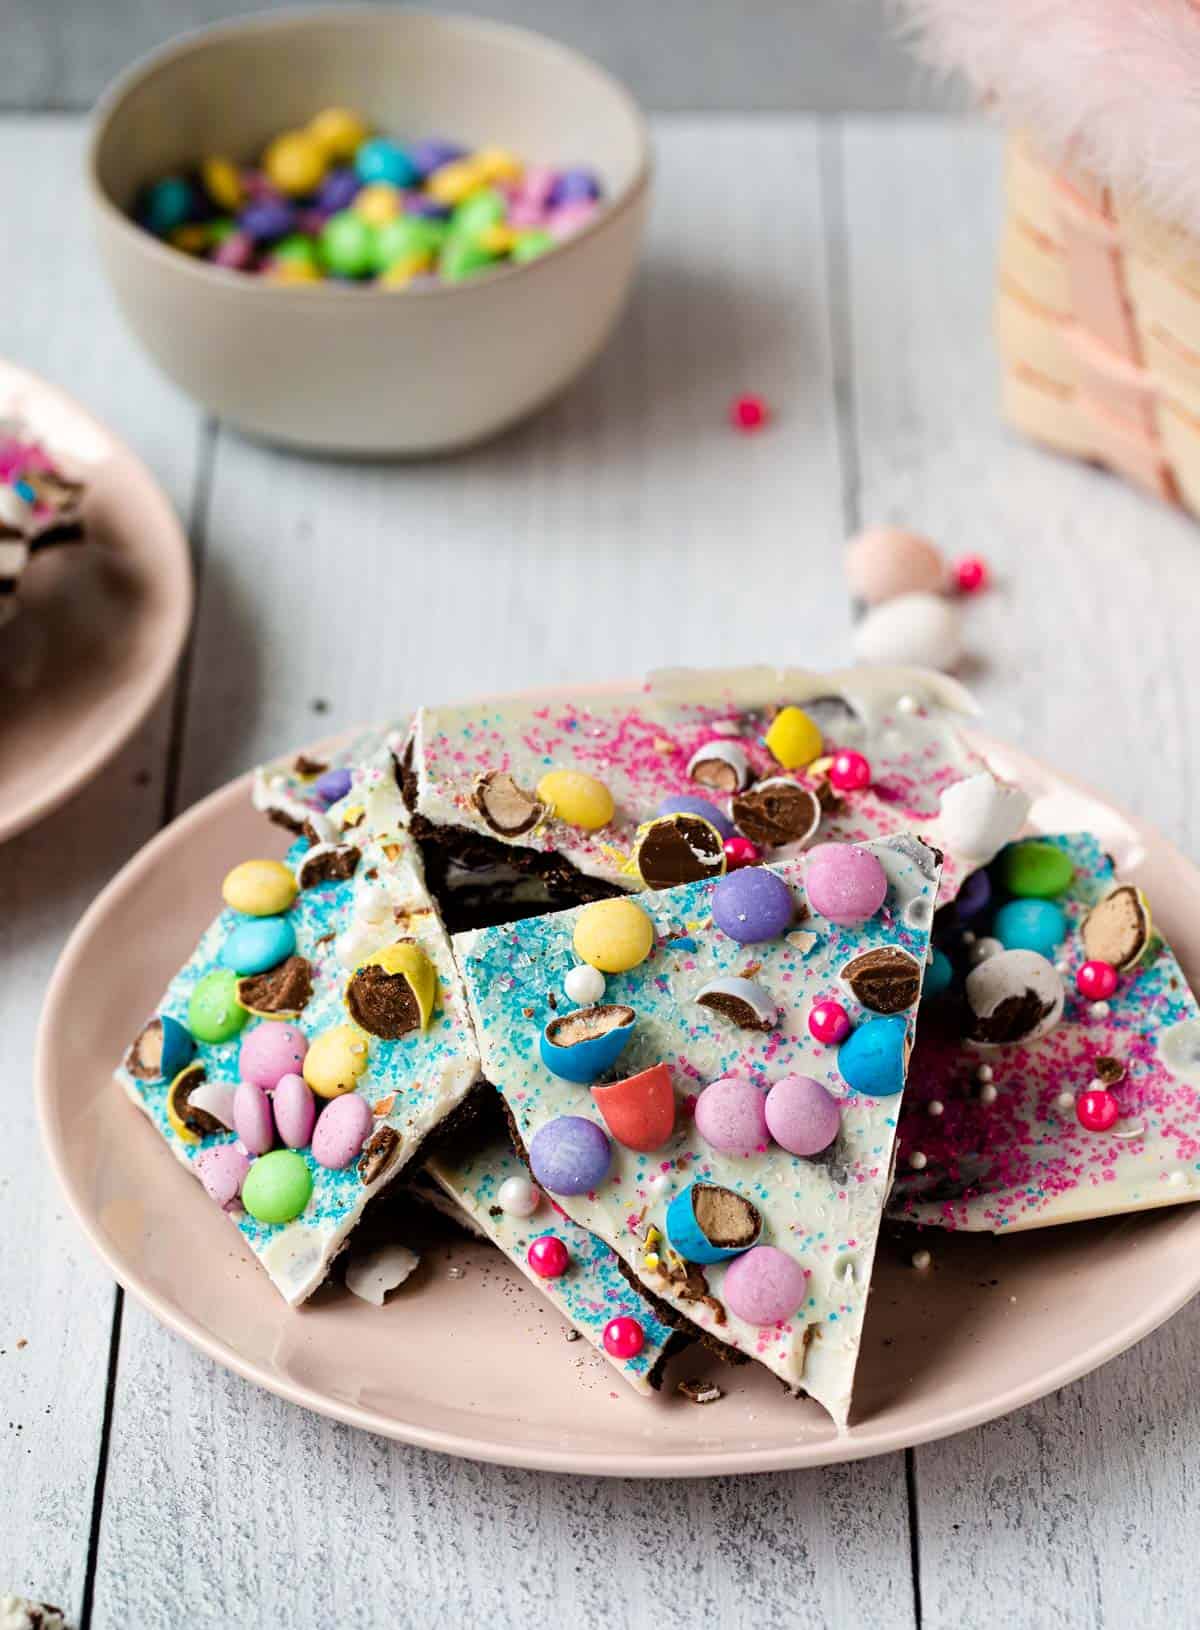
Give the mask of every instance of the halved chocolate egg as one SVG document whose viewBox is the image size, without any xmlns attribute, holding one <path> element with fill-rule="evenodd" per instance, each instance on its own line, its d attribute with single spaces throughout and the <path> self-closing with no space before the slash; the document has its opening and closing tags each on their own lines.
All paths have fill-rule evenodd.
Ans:
<svg viewBox="0 0 1200 1630">
<path fill-rule="evenodd" d="M 145 1025 L 128 1050 L 125 1060 L 125 1068 L 137 1080 L 149 1082 L 173 1079 L 191 1059 L 195 1051 L 195 1042 L 189 1030 L 170 1015 L 163 1014 L 155 1017 Z"/>
<path fill-rule="evenodd" d="M 663 889 L 722 875 L 726 868 L 724 841 L 718 829 L 702 816 L 681 812 L 659 817 L 645 824 L 639 831 L 633 858 L 643 882 L 650 889 Z"/>
<path fill-rule="evenodd" d="M 763 987 L 751 979 L 733 976 L 722 976 L 709 981 L 698 991 L 695 999 L 697 1003 L 718 1014 L 740 1028 L 766 1032 L 778 1023 L 778 1007 Z"/>
<path fill-rule="evenodd" d="M 542 1062 L 557 1077 L 582 1085 L 588 1085 L 613 1066 L 631 1037 L 636 1019 L 635 1009 L 621 1004 L 595 1004 L 558 1017 L 546 1025 L 541 1038 L 540 1051 Z"/>
<path fill-rule="evenodd" d="M 666 1229 L 671 1248 L 686 1261 L 702 1265 L 710 1265 L 733 1258 L 752 1248 L 762 1235 L 762 1217 L 757 1208 L 743 1196 L 725 1186 L 695 1181 L 675 1196 L 669 1205 L 666 1216 Z"/>
<path fill-rule="evenodd" d="M 1126 884 L 1114 888 L 1092 909 L 1082 923 L 1081 934 L 1088 959 L 1109 963 L 1119 971 L 1125 971 L 1134 966 L 1144 954 L 1152 937 L 1152 925 L 1149 905 L 1143 893 L 1133 885 Z"/>
</svg>

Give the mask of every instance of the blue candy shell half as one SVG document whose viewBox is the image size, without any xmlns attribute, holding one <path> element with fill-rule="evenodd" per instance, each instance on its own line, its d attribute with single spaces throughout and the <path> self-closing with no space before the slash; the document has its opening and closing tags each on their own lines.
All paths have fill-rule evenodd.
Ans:
<svg viewBox="0 0 1200 1630">
<path fill-rule="evenodd" d="M 709 1265 L 728 1260 L 740 1255 L 757 1244 L 761 1235 L 761 1220 L 758 1234 L 744 1245 L 724 1247 L 713 1244 L 704 1233 L 695 1217 L 694 1201 L 697 1184 L 693 1183 L 673 1197 L 666 1214 L 666 1230 L 670 1245 L 684 1260 L 701 1265 Z"/>
<path fill-rule="evenodd" d="M 874 1017 L 856 1027 L 838 1048 L 838 1068 L 851 1091 L 870 1097 L 884 1097 L 898 1094 L 904 1086 L 904 1060 L 906 1024 L 902 1017 Z"/>
<path fill-rule="evenodd" d="M 597 1004 L 552 1020 L 543 1030 L 540 1040 L 540 1054 L 543 1064 L 556 1076 L 580 1085 L 590 1085 L 615 1064 L 633 1033 L 635 1015 L 632 1009 L 613 1004 Z M 598 1034 L 566 1044 L 554 1040 L 554 1032 L 561 1033 L 566 1026 L 586 1024 L 590 1015 L 600 1022 L 601 1016 L 626 1015 L 617 1022 L 610 1023 Z"/>
<path fill-rule="evenodd" d="M 193 1058 L 196 1044 L 189 1030 L 174 1017 L 164 1014 L 160 1016 L 162 1042 L 162 1077 L 171 1082 Z"/>
</svg>

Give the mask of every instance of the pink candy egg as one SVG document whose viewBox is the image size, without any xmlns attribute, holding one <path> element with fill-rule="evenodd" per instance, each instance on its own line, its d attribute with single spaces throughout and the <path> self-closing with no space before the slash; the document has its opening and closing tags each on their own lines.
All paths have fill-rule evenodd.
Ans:
<svg viewBox="0 0 1200 1630">
<path fill-rule="evenodd" d="M 262 1088 L 252 1082 L 242 1081 L 236 1088 L 233 1104 L 234 1129 L 244 1145 L 254 1155 L 266 1154 L 275 1146 L 275 1127 L 270 1099 Z"/>
<path fill-rule="evenodd" d="M 729 1311 L 752 1325 L 769 1326 L 791 1317 L 804 1302 L 807 1291 L 807 1275 L 800 1263 L 785 1252 L 770 1246 L 756 1246 L 731 1262 L 726 1272 L 720 1295 Z"/>
<path fill-rule="evenodd" d="M 868 851 L 847 843 L 824 843 L 810 850 L 805 876 L 805 884 L 810 906 L 830 921 L 840 926 L 856 925 L 871 918 L 883 904 L 887 891 L 887 877 L 879 860 Z"/>
<path fill-rule="evenodd" d="M 352 1092 L 330 1100 L 321 1112 L 312 1135 L 311 1148 L 313 1158 L 323 1167 L 333 1170 L 344 1169 L 359 1155 L 372 1127 L 374 1117 L 367 1100 Z"/>
<path fill-rule="evenodd" d="M 299 1073 L 308 1049 L 308 1040 L 299 1028 L 291 1024 L 264 1020 L 245 1033 L 241 1045 L 239 1059 L 239 1072 L 241 1079 L 268 1090 L 273 1089 L 284 1075 Z"/>
<path fill-rule="evenodd" d="M 251 1164 L 249 1157 L 234 1144 L 228 1143 L 203 1150 L 196 1160 L 195 1169 L 206 1191 L 212 1199 L 224 1209 L 231 1210 L 237 1206 L 242 1186 Z"/>
<path fill-rule="evenodd" d="M 840 1108 L 837 1100 L 820 1082 L 810 1077 L 789 1074 L 776 1082 L 767 1094 L 765 1105 L 766 1124 L 771 1135 L 782 1148 L 801 1157 L 813 1156 L 827 1148 L 837 1135 L 840 1125 Z"/>
<path fill-rule="evenodd" d="M 697 1130 L 710 1146 L 722 1153 L 741 1156 L 748 1156 L 766 1147 L 769 1141 L 763 1094 L 748 1080 L 738 1077 L 727 1077 L 712 1083 L 702 1091 L 696 1101 L 694 1116 Z"/>
<path fill-rule="evenodd" d="M 865 529 L 848 541 L 845 558 L 845 572 L 852 592 L 870 605 L 876 605 L 905 594 L 916 592 L 941 593 L 946 583 L 948 570 L 941 553 L 929 538 L 904 528 L 885 526 Z"/>
<path fill-rule="evenodd" d="M 274 1090 L 272 1100 L 276 1125 L 281 1140 L 288 1148 L 299 1149 L 308 1147 L 316 1120 L 316 1111 L 314 1095 L 301 1075 L 288 1074 L 281 1077 Z"/>
</svg>

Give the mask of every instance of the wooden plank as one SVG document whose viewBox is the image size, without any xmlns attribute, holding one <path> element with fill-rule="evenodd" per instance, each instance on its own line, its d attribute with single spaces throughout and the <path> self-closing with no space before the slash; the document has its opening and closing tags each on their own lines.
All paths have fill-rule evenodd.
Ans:
<svg viewBox="0 0 1200 1630">
<path fill-rule="evenodd" d="M 1001 583 L 967 611 L 972 680 L 995 731 L 1107 791 L 1195 850 L 1200 828 L 1194 796 L 1200 703 L 1186 677 L 1200 594 L 1200 548 L 1194 524 L 1098 472 L 1050 457 L 1016 440 L 999 425 L 989 327 L 993 246 L 999 219 L 999 142 L 994 132 L 923 121 L 884 125 L 852 120 L 844 143 L 844 200 L 849 252 L 849 318 L 853 339 L 852 391 L 863 521 L 903 521 L 927 530 L 952 553 L 980 552 L 994 564 Z M 1195 1567 L 1182 1516 L 1197 1493 L 1191 1457 L 1170 1448 L 1195 1425 L 1186 1354 L 1200 1324 L 1194 1308 L 1151 1341 L 1084 1381 L 995 1425 L 916 1451 L 924 1624 L 1010 1626 L 1186 1621 L 1192 1610 Z"/>
<path fill-rule="evenodd" d="M 0 1483 L 6 1520 L 0 1524 L 0 1592 L 12 1588 L 64 1603 L 75 1617 L 82 1601 L 107 1373 L 114 1286 L 69 1219 L 39 1146 L 31 1094 L 31 1057 L 41 997 L 61 944 L 92 897 L 159 823 L 167 733 L 165 707 L 153 720 L 87 791 L 36 829 L 4 845 L 0 860 L 0 1076 L 5 1085 L 5 1136 L 0 1145 L 0 1187 L 7 1247 L 0 1255 Z M 92 258 L 63 250 L 66 225 L 81 218 L 81 120 L 0 121 L 0 195 L 21 200 L 19 229 L 6 234 L 0 306 L 0 351 L 62 382 L 144 452 L 181 510 L 191 506 L 198 417 L 134 356 L 107 300 Z"/>
<path fill-rule="evenodd" d="M 678 121 L 659 125 L 659 198 L 646 274 L 613 348 L 580 386 L 529 426 L 465 459 L 393 468 L 301 461 L 222 434 L 216 466 L 183 771 L 185 799 L 313 732 L 398 710 L 419 699 L 577 677 L 602 679 L 662 662 L 835 659 L 849 623 L 836 556 L 842 525 L 822 282 L 824 256 L 814 128 L 803 121 Z M 807 1623 L 841 1625 L 867 1613 L 885 1627 L 912 1623 L 903 1462 L 898 1458 L 809 1475 L 687 1485 L 603 1483 L 455 1463 L 333 1426 L 279 1403 L 189 1352 L 132 1304 L 126 1314 L 96 1594 L 96 1626 L 242 1622 L 387 1624 L 429 1622 L 453 1608 L 460 1623 L 689 1624 L 697 1598 L 714 1603 L 715 1623 L 785 1616 L 803 1598 Z M 727 398 L 739 388 L 761 389 L 777 407 L 777 425 L 757 438 L 739 437 L 725 424 Z M 296 1567 L 319 1551 L 347 1565 Z M 809 298 L 795 301 L 797 268 L 804 268 Z"/>
</svg>

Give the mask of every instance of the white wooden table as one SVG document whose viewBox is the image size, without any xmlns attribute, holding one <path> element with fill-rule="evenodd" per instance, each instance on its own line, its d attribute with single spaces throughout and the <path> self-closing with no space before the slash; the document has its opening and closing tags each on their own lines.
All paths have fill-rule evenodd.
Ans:
<svg viewBox="0 0 1200 1630">
<path fill-rule="evenodd" d="M 910 520 L 956 551 L 982 551 L 1003 581 L 970 611 L 971 674 L 994 730 L 1107 790 L 1196 853 L 1200 845 L 1200 685 L 1194 683 L 1200 535 L 1104 476 L 1054 461 L 1010 438 L 996 421 L 988 321 L 1000 146 L 992 132 L 930 118 L 828 122 L 778 116 L 660 118 L 658 200 L 642 282 L 614 345 L 583 383 L 534 422 L 468 458 L 395 469 L 310 462 L 251 445 L 207 420 L 152 373 L 120 328 L 79 227 L 81 123 L 74 115 L 0 119 L 0 195 L 7 199 L 0 350 L 64 383 L 137 445 L 190 524 L 200 590 L 194 640 L 175 691 L 122 758 L 68 808 L 0 852 L 0 1241 L 0 1585 L 62 1601 L 83 1626 L 522 1626 L 826 1625 L 1004 1627 L 1194 1623 L 1200 1396 L 1193 1382 L 1198 1307 L 1098 1374 L 997 1424 L 903 1455 L 807 1474 L 668 1484 L 606 1482 L 467 1465 L 372 1438 L 297 1411 L 213 1366 L 119 1295 L 65 1214 L 37 1145 L 29 1065 L 39 998 L 59 947 L 91 896 L 163 821 L 259 757 L 420 701 L 550 681 L 628 675 L 665 662 L 845 661 L 850 617 L 838 557 L 845 532 L 864 521 Z M 726 428 L 726 400 L 742 388 L 766 394 L 777 422 L 754 439 Z"/>
</svg>

